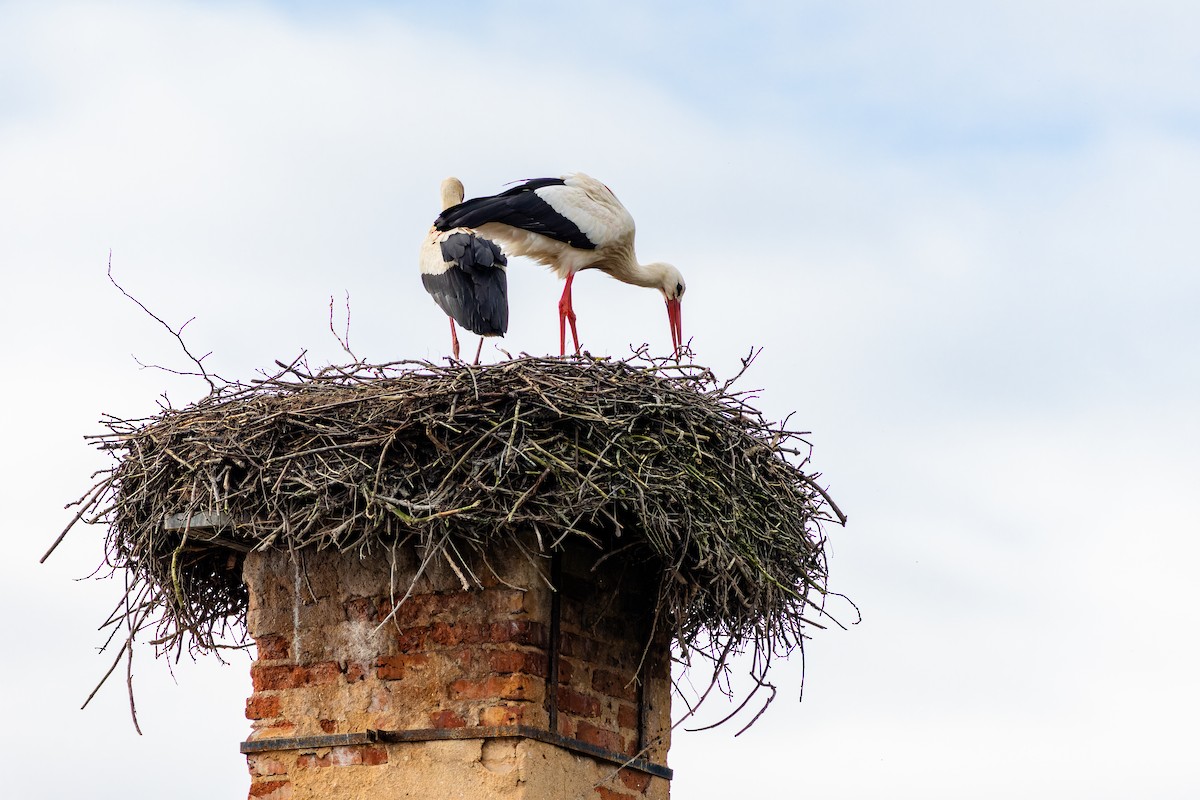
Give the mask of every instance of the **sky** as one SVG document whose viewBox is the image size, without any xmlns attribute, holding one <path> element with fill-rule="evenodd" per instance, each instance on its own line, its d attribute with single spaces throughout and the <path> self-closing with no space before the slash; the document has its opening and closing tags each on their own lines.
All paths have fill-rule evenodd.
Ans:
<svg viewBox="0 0 1200 800">
<path fill-rule="evenodd" d="M 205 384 L 137 363 L 187 368 L 175 340 L 107 283 L 106 264 L 131 293 L 184 333 L 212 371 L 241 380 L 305 350 L 314 365 L 344 357 L 329 329 L 329 302 L 351 305 L 351 347 L 368 360 L 446 357 L 446 318 L 420 289 L 416 256 L 446 175 L 461 177 L 469 195 L 496 193 L 511 180 L 584 170 L 611 185 L 637 220 L 639 257 L 674 262 L 688 279 L 683 326 L 699 361 L 728 376 L 752 346 L 763 350 L 746 379 L 765 414 L 812 431 L 815 466 L 850 522 L 829 532 L 831 588 L 854 599 L 864 619 L 847 630 L 814 631 L 801 703 L 799 659 L 776 667 L 777 700 L 753 728 L 678 733 L 670 755 L 674 797 L 972 798 L 1197 797 L 1197 522 L 1200 301 L 1200 7 L 1188 2 L 913 2 L 575 3 L 57 2 L 0 2 L 0 262 L 4 263 L 7 455 L 1 462 L 7 557 L 0 566 L 0 679 L 8 691 L 5 790 L 23 798 L 244 797 L 248 658 L 158 661 L 144 644 L 134 664 L 141 737 L 133 729 L 121 676 L 78 709 L 108 665 L 96 627 L 121 595 L 120 579 L 87 579 L 102 559 L 103 529 L 77 528 L 45 565 L 37 562 L 106 458 L 84 442 L 106 412 L 129 418 L 154 413 L 163 392 L 178 406 L 203 396 Z M 670 333 L 658 294 L 585 272 L 574 285 L 580 336 L 591 353 L 621 356 L 643 341 L 665 353 Z M 555 353 L 558 284 L 544 268 L 514 260 L 509 272 L 512 325 L 502 346 L 513 352 Z"/>
</svg>

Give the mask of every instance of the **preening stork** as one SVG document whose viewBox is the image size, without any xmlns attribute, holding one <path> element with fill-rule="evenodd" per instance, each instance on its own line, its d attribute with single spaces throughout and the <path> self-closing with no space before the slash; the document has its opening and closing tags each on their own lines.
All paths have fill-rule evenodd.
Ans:
<svg viewBox="0 0 1200 800">
<path fill-rule="evenodd" d="M 572 281 L 578 270 L 598 269 L 625 283 L 658 289 L 665 298 L 675 354 L 682 348 L 681 299 L 686 287 L 682 275 L 673 265 L 657 262 L 643 265 L 637 261 L 634 250 L 635 225 L 632 217 L 605 184 L 580 172 L 559 177 L 526 180 L 498 195 L 467 200 L 444 210 L 433 225 L 440 232 L 465 227 L 500 243 L 509 256 L 526 256 L 552 268 L 566 282 L 559 304 L 560 354 L 565 354 L 565 332 L 568 321 L 577 354 L 580 350 L 572 301 Z"/>
<path fill-rule="evenodd" d="M 454 359 L 459 359 L 459 345 L 454 321 L 482 337 L 504 335 L 508 325 L 506 258 L 498 245 L 465 226 L 435 227 L 431 228 L 421 247 L 419 263 L 423 285 L 450 320 Z M 448 209 L 462 202 L 464 195 L 463 184 L 452 176 L 441 183 L 442 210 Z M 483 341 L 481 337 L 475 360 L 479 364 Z"/>
</svg>

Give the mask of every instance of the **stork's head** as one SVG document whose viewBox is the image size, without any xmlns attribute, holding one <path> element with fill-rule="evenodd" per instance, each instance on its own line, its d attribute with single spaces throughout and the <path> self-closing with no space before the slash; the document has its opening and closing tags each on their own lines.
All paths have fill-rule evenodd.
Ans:
<svg viewBox="0 0 1200 800">
<path fill-rule="evenodd" d="M 681 300 L 686 288 L 686 284 L 680 271 L 670 264 L 660 262 L 651 266 L 660 277 L 660 281 L 657 285 L 665 298 L 673 344 L 674 352 L 677 356 L 683 344 L 681 314 Z"/>
<path fill-rule="evenodd" d="M 455 177 L 451 176 L 443 180 L 440 187 L 442 210 L 448 209 L 455 205 L 462 203 L 465 195 L 464 187 L 461 181 Z"/>
</svg>

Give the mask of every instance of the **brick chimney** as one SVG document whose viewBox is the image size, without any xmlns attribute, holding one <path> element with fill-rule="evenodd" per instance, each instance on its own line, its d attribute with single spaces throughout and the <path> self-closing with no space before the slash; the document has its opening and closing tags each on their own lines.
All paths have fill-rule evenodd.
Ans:
<svg viewBox="0 0 1200 800">
<path fill-rule="evenodd" d="M 365 554 L 310 550 L 253 552 L 246 557 L 244 575 L 250 598 L 248 625 L 258 649 L 252 669 L 253 691 L 245 710 L 254 730 L 242 745 L 251 773 L 250 797 L 259 800 L 327 800 L 402 797 L 525 800 L 669 798 L 670 770 L 665 766 L 670 734 L 670 639 L 659 631 L 650 642 L 655 581 L 636 564 L 613 557 L 597 563 L 602 552 L 577 544 L 551 558 L 537 554 L 536 541 L 521 549 L 510 540 L 467 574 L 442 558 L 421 568 L 419 553 L 410 546 Z"/>
</svg>

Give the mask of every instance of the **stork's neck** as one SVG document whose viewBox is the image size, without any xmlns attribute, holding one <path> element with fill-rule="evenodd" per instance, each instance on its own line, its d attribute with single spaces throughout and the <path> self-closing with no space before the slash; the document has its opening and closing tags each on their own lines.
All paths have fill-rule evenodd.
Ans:
<svg viewBox="0 0 1200 800">
<path fill-rule="evenodd" d="M 639 263 L 631 249 L 628 257 L 609 271 L 617 279 L 633 285 L 651 288 L 661 288 L 668 268 L 666 264 L 659 262 L 644 264 Z"/>
</svg>

